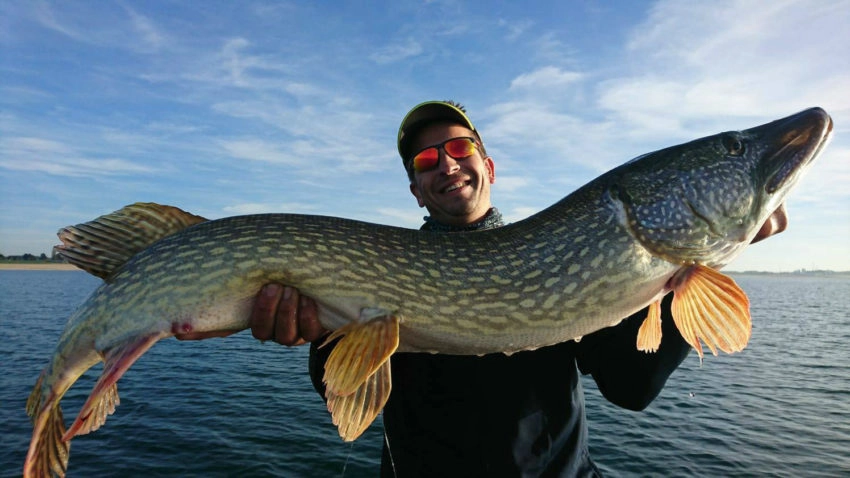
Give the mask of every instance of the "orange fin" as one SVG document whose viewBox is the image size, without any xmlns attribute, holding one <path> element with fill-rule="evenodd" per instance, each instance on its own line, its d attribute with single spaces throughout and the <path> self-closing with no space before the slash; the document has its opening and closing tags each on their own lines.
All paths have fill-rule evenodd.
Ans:
<svg viewBox="0 0 850 478">
<path fill-rule="evenodd" d="M 355 440 L 368 428 L 383 408 L 387 401 L 391 390 L 391 377 L 390 362 L 386 361 L 352 394 L 344 396 L 339 396 L 330 391 L 327 392 L 327 404 L 332 416 L 332 421 L 338 428 L 340 436 L 346 442 Z"/>
<path fill-rule="evenodd" d="M 134 362 L 159 340 L 171 334 L 163 332 L 158 332 L 128 341 L 107 351 L 104 355 L 105 366 L 100 378 L 79 413 L 75 421 L 63 436 L 62 439 L 67 441 L 77 435 L 86 434 L 96 430 L 105 423 L 108 416 L 115 412 L 115 408 L 120 402 L 117 390 L 117 381 L 129 368 Z"/>
<path fill-rule="evenodd" d="M 158 240 L 198 223 L 206 221 L 205 218 L 191 214 L 175 207 L 149 203 L 135 203 L 112 213 L 101 216 L 89 222 L 63 228 L 57 234 L 62 243 L 54 248 L 55 252 L 68 262 L 108 282 L 115 272 L 136 254 Z"/>
<path fill-rule="evenodd" d="M 686 269 L 677 277 L 671 309 L 674 321 L 683 337 L 698 353 L 702 361 L 703 355 L 700 340 L 704 342 L 714 355 L 717 355 L 717 349 L 729 353 L 741 351 L 746 347 L 751 334 L 751 318 L 749 308 L 749 301 L 743 290 L 729 277 L 709 267 L 698 265 Z"/>
<path fill-rule="evenodd" d="M 653 353 L 657 351 L 660 346 L 662 335 L 661 310 L 661 300 L 651 303 L 648 309 L 648 314 L 639 329 L 637 337 L 637 349 L 641 351 Z"/>
<path fill-rule="evenodd" d="M 52 396 L 42 408 L 42 386 L 44 373 L 39 378 L 33 391 L 27 403 L 27 413 L 32 417 L 34 427 L 33 436 L 24 465 L 23 477 L 65 476 L 69 458 L 70 442 L 62 440 L 65 430 L 64 421 L 61 408 Z"/>
<path fill-rule="evenodd" d="M 389 357 L 397 350 L 399 339 L 399 318 L 392 315 L 383 315 L 363 322 L 352 322 L 333 332 L 328 338 L 325 344 L 342 337 L 335 346 L 325 365 L 324 379 L 328 401 L 328 407 L 343 439 L 349 441 L 356 439 L 368 426 L 382 409 L 388 398 L 391 390 Z"/>
</svg>

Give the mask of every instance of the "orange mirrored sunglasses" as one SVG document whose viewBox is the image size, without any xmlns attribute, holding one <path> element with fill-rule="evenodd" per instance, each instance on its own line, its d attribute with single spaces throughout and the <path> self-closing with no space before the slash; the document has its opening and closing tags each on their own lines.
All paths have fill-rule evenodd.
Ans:
<svg viewBox="0 0 850 478">
<path fill-rule="evenodd" d="M 412 157 L 412 163 L 413 169 L 417 172 L 424 172 L 435 168 L 439 162 L 439 149 L 443 149 L 447 155 L 457 160 L 462 160 L 470 157 L 477 149 L 477 141 L 471 137 L 456 137 L 435 145 L 430 146 L 420 151 Z"/>
</svg>

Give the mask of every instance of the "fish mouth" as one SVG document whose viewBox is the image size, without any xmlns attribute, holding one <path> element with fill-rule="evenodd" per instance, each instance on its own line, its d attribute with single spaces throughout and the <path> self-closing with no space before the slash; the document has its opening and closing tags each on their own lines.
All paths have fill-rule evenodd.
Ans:
<svg viewBox="0 0 850 478">
<path fill-rule="evenodd" d="M 765 143 L 776 145 L 777 149 L 767 154 L 763 166 L 766 172 L 765 191 L 769 194 L 773 194 L 794 183 L 800 175 L 822 151 L 831 138 L 833 130 L 833 122 L 830 116 L 821 108 L 815 107 L 759 127 L 755 128 Z"/>
</svg>

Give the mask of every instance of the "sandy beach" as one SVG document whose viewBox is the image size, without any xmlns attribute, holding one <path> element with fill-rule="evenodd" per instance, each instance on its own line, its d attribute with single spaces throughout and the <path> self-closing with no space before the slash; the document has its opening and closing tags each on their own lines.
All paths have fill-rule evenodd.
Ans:
<svg viewBox="0 0 850 478">
<path fill-rule="evenodd" d="M 64 263 L 35 263 L 31 264 L 21 263 L 0 263 L 0 270 L 80 270 L 80 269 L 70 264 Z"/>
</svg>

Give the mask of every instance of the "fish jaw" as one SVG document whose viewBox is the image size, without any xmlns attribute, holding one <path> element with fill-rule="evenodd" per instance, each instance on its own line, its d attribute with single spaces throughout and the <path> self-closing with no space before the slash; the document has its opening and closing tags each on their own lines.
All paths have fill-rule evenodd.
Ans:
<svg viewBox="0 0 850 478">
<path fill-rule="evenodd" d="M 830 116 L 821 108 L 812 108 L 790 116 L 747 131 L 752 135 L 760 138 L 763 143 L 773 145 L 776 149 L 767 154 L 760 165 L 760 174 L 762 181 L 764 194 L 770 196 L 770 201 L 766 201 L 765 208 L 771 211 L 775 210 L 807 171 L 832 138 L 833 122 Z"/>
<path fill-rule="evenodd" d="M 722 133 L 645 155 L 615 170 L 608 180 L 608 196 L 622 205 L 630 233 L 654 254 L 676 264 L 703 264 L 716 268 L 722 267 L 739 254 L 756 235 L 763 224 L 782 204 L 788 194 L 827 144 L 832 132 L 832 119 L 820 107 L 811 109 L 747 130 Z"/>
</svg>

